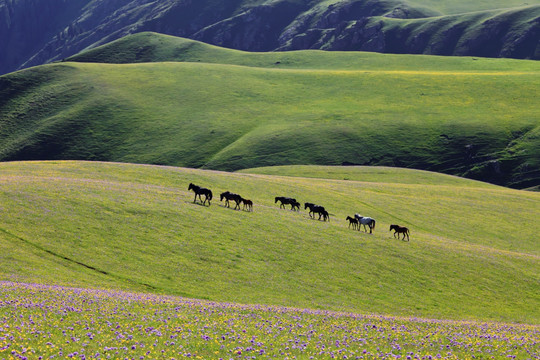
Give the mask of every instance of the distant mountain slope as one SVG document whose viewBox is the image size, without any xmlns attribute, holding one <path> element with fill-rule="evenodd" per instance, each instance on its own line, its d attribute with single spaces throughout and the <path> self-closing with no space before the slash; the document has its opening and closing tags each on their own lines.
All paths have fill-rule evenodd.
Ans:
<svg viewBox="0 0 540 360">
<path fill-rule="evenodd" d="M 394 53 L 411 53 L 540 59 L 540 0 L 531 0 L 526 5 L 520 0 L 482 2 L 417 0 L 413 2 L 397 0 L 314 0 L 310 1 L 288 0 L 200 0 L 196 1 L 180 0 L 69 0 L 0 0 L 0 24 L 0 73 L 58 60 L 75 54 L 84 49 L 94 47 L 133 33 L 151 31 L 195 39 L 221 46 L 251 51 L 292 50 L 296 49 L 361 50 Z"/>
<path fill-rule="evenodd" d="M 120 60 L 114 54 L 123 54 L 132 62 L 144 60 L 145 64 L 100 64 L 68 62 L 38 67 L 0 77 L 0 160 L 79 159 L 161 164 L 225 170 L 233 170 L 272 165 L 303 164 L 339 165 L 385 165 L 438 171 L 520 188 L 540 185 L 539 109 L 536 105 L 540 78 L 540 63 L 536 61 L 343 52 L 303 51 L 291 52 L 251 53 L 220 48 L 193 41 L 144 32 L 79 55 L 86 61 Z M 154 59 L 176 61 L 148 63 Z"/>
</svg>

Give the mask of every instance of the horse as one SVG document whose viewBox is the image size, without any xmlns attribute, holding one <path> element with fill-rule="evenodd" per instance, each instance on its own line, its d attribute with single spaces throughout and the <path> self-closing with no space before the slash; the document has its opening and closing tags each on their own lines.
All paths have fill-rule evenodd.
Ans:
<svg viewBox="0 0 540 360">
<path fill-rule="evenodd" d="M 364 217 L 358 214 L 355 214 L 355 218 L 357 219 L 359 224 L 358 226 L 358 230 L 360 230 L 360 229 L 363 224 L 365 232 L 367 232 L 366 227 L 367 224 L 370 229 L 370 235 L 375 228 L 375 223 L 377 222 L 373 219 L 369 217 Z"/>
<path fill-rule="evenodd" d="M 220 201 L 223 201 L 224 197 L 225 199 L 225 205 L 226 207 L 230 207 L 230 205 L 229 201 L 231 200 L 235 201 L 236 205 L 234 209 L 240 209 L 240 204 L 242 200 L 242 198 L 240 195 L 232 193 L 228 191 L 227 191 L 220 194 Z"/>
<path fill-rule="evenodd" d="M 329 221 L 329 215 L 328 213 L 323 206 L 321 206 L 311 203 L 304 203 L 305 209 L 309 208 L 310 209 L 309 213 L 310 217 L 314 217 L 315 213 L 319 213 L 319 217 L 318 220 L 320 220 L 322 215 L 324 221 L 325 219 L 325 222 L 327 218 Z M 311 215 L 313 212 L 313 216 Z"/>
<path fill-rule="evenodd" d="M 328 211 L 327 211 L 323 209 L 320 213 L 321 216 L 322 214 L 323 220 L 324 221 L 330 221 L 329 216 L 329 215 Z M 319 218 L 320 220 L 320 217 Z"/>
<path fill-rule="evenodd" d="M 250 200 L 242 198 L 241 201 L 242 201 L 244 205 L 243 206 L 243 210 L 246 210 L 247 207 L 247 211 L 253 211 L 253 202 Z"/>
<path fill-rule="evenodd" d="M 390 227 L 389 231 L 394 230 L 394 236 L 395 238 L 397 233 L 397 237 L 399 240 L 399 234 L 403 234 L 403 236 L 402 240 L 405 240 L 405 236 L 407 236 L 407 241 L 409 241 L 409 236 L 410 232 L 408 228 L 397 225 L 390 225 Z"/>
<path fill-rule="evenodd" d="M 358 219 L 347 216 L 346 220 L 350 221 L 349 222 L 349 228 L 350 228 L 352 224 L 353 228 L 353 229 L 357 229 L 357 228 L 359 225 Z"/>
<path fill-rule="evenodd" d="M 193 190 L 195 194 L 194 202 L 195 204 L 196 201 L 197 195 L 204 206 L 207 200 L 210 207 L 211 204 L 210 201 L 212 198 L 212 191 L 206 188 L 203 188 L 192 183 L 190 183 L 188 188 L 188 192 L 189 190 Z M 205 199 L 203 202 L 201 196 L 201 195 L 205 195 Z"/>
<path fill-rule="evenodd" d="M 285 208 L 285 205 L 291 205 L 291 210 L 293 210 L 295 206 L 294 204 L 298 204 L 298 208 L 299 207 L 299 203 L 293 198 L 285 197 L 277 196 L 279 197 L 275 197 L 275 202 L 276 204 L 279 200 L 280 202 L 280 208 Z"/>
<path fill-rule="evenodd" d="M 300 206 L 301 204 L 297 201 L 294 199 L 292 200 L 295 200 L 291 202 L 291 210 L 295 210 L 295 207 L 298 212 L 300 210 Z"/>
</svg>

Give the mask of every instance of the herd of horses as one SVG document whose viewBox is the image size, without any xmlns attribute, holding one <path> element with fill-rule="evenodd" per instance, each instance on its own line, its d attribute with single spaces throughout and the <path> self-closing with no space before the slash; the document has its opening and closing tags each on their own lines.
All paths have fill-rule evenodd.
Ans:
<svg viewBox="0 0 540 360">
<path fill-rule="evenodd" d="M 224 206 L 230 208 L 231 201 L 235 203 L 234 210 L 240 210 L 243 203 L 243 210 L 253 211 L 253 202 L 237 194 L 226 191 L 220 194 L 220 201 L 225 200 Z M 365 217 L 359 214 L 355 214 L 354 217 L 348 216 L 345 220 L 349 222 L 349 228 L 360 231 L 363 225 L 365 233 L 369 227 L 370 235 L 375 228 L 376 222 L 372 217 Z M 202 205 L 206 205 L 210 206 L 213 195 L 211 190 L 190 183 L 188 189 L 195 193 L 194 204 L 199 199 Z M 309 216 L 314 219 L 317 214 L 319 220 L 326 221 L 330 221 L 330 217 L 328 211 L 322 206 L 306 202 L 304 205 L 304 210 L 309 209 Z M 279 196 L 275 198 L 275 203 L 280 202 L 280 208 L 285 209 L 286 205 L 290 205 L 292 210 L 299 211 L 301 204 L 294 198 Z M 408 228 L 393 224 L 391 224 L 389 231 L 394 231 L 394 237 L 400 238 L 400 234 L 404 236 L 400 239 L 408 241 L 410 232 Z M 203 201 L 202 196 L 205 197 Z"/>
</svg>

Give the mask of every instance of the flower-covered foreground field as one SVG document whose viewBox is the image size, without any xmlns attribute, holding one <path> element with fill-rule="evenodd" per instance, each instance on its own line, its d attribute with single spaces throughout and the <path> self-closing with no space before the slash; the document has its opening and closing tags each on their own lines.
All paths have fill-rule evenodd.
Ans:
<svg viewBox="0 0 540 360">
<path fill-rule="evenodd" d="M 296 309 L 268 306 L 253 306 L 193 300 L 175 297 L 119 292 L 0 282 L 0 359 L 177 359 L 184 358 L 209 359 L 409 359 L 540 359 L 540 327 L 527 325 L 411 319 Z"/>
</svg>

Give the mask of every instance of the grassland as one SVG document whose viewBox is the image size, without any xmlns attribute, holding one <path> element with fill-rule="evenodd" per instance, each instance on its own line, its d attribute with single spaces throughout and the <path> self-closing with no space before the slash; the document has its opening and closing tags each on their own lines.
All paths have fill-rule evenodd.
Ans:
<svg viewBox="0 0 540 360">
<path fill-rule="evenodd" d="M 0 314 L 3 318 L 0 334 L 0 356 L 7 355 L 11 358 L 94 358 L 161 359 L 165 358 L 226 359 L 317 359 L 354 358 L 482 359 L 535 358 L 540 355 L 537 343 L 539 326 L 388 317 L 268 306 L 221 303 L 155 295 L 0 282 Z"/>
<path fill-rule="evenodd" d="M 156 166 L 85 162 L 13 162 L 0 164 L 0 207 L 2 214 L 0 229 L 0 280 L 131 290 L 239 303 L 279 305 L 318 309 L 440 318 L 510 321 L 538 324 L 540 320 L 538 291 L 540 268 L 538 243 L 540 195 L 428 173 L 420 173 L 417 181 L 407 169 L 401 177 L 398 169 L 381 169 L 374 182 L 364 168 L 325 168 L 287 168 L 283 172 L 303 177 L 282 176 L 248 173 L 234 173 Z M 273 200 L 278 195 L 295 197 L 302 202 L 309 201 L 324 205 L 330 212 L 331 222 L 311 220 L 305 211 L 280 210 Z M 255 212 L 235 211 L 224 207 L 217 195 L 227 189 L 255 201 Z M 375 218 L 378 224 L 373 235 L 348 229 L 345 217 L 356 212 Z M 210 208 L 193 203 L 193 193 L 186 191 L 190 181 L 214 190 L 214 199 Z M 404 242 L 393 238 L 387 227 L 394 222 L 412 228 L 411 242 Z"/>
<path fill-rule="evenodd" d="M 211 47 L 200 43 L 146 33 L 123 40 L 73 59 L 79 61 L 114 61 L 113 52 L 126 62 L 160 61 L 156 63 L 129 64 L 63 63 L 36 68 L 2 77 L 0 115 L 2 120 L 0 158 L 7 160 L 80 159 L 158 164 L 224 170 L 233 170 L 264 166 L 300 164 L 338 165 L 347 164 L 410 167 L 455 174 L 521 188 L 537 186 L 540 174 L 538 134 L 540 113 L 535 101 L 540 79 L 538 62 L 501 59 L 454 58 L 309 51 L 282 53 L 248 53 Z"/>
</svg>

